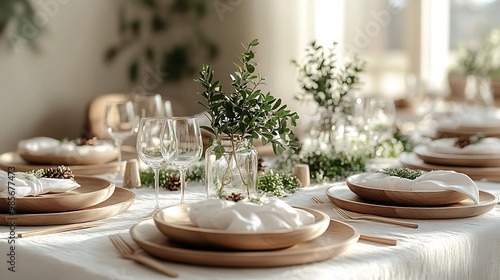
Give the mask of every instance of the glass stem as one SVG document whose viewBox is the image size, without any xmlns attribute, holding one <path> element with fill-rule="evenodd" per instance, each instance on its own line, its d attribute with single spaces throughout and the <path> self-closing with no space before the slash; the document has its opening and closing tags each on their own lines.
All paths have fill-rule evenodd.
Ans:
<svg viewBox="0 0 500 280">
<path fill-rule="evenodd" d="M 182 169 L 179 169 L 181 185 L 181 189 L 180 204 L 183 204 L 184 202 L 185 184 L 185 176 L 186 170 Z"/>
<path fill-rule="evenodd" d="M 154 171 L 155 185 L 155 205 L 154 212 L 156 212 L 160 210 L 159 203 L 159 174 L 160 168 L 154 168 L 153 171 Z"/>
<path fill-rule="evenodd" d="M 121 148 L 123 141 L 116 139 L 115 140 L 115 146 L 117 147 L 118 151 L 118 161 L 117 159 L 118 164 L 117 175 L 121 176 L 122 172 L 122 155 Z"/>
</svg>

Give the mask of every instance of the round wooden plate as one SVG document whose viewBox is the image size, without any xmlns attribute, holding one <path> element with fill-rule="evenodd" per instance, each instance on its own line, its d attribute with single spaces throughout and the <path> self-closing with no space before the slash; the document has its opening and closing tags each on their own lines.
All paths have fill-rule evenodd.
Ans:
<svg viewBox="0 0 500 280">
<path fill-rule="evenodd" d="M 62 212 L 76 210 L 92 206 L 102 202 L 109 198 L 113 193 L 115 189 L 115 185 L 107 180 L 90 177 L 76 176 L 75 179 L 81 186 L 73 190 L 62 193 L 44 194 L 37 196 L 24 197 L 16 198 L 14 207 L 15 213 L 41 213 Z M 8 198 L 0 198 L 0 213 L 8 213 Z"/>
<path fill-rule="evenodd" d="M 456 203 L 468 198 L 466 195 L 452 190 L 433 190 L 411 191 L 403 190 L 383 189 L 364 186 L 359 182 L 370 173 L 362 173 L 360 174 L 352 175 L 346 179 L 346 184 L 351 191 L 367 201 L 371 201 L 388 205 L 413 206 L 437 206 Z"/>
<path fill-rule="evenodd" d="M 380 205 L 363 199 L 351 191 L 346 185 L 341 183 L 329 188 L 326 193 L 330 200 L 338 206 L 344 209 L 355 212 L 395 218 L 420 219 L 440 219 L 463 218 L 480 215 L 486 213 L 494 208 L 498 202 L 498 197 L 490 193 L 483 191 L 479 191 L 480 199 L 479 205 L 475 205 L 472 200 L 468 199 L 462 201 L 458 203 L 443 206 L 431 207 L 411 207 L 384 205 Z"/>
<path fill-rule="evenodd" d="M 208 266 L 227 267 L 248 267 L 258 268 L 297 265 L 321 261 L 328 259 L 340 254 L 346 250 L 359 239 L 359 233 L 351 226 L 339 221 L 331 220 L 327 229 L 322 235 L 315 239 L 307 242 L 300 243 L 294 246 L 284 249 L 278 250 L 256 251 L 234 251 L 212 250 L 203 250 L 173 242 L 168 237 L 161 233 L 155 225 L 153 220 L 149 219 L 138 223 L 130 229 L 130 233 L 135 242 L 145 251 L 154 256 L 167 260 L 176 262 Z"/>
<path fill-rule="evenodd" d="M 133 192 L 122 188 L 115 188 L 114 193 L 106 200 L 94 206 L 74 211 L 51 213 L 25 214 L 9 215 L 11 214 L 0 214 L 0 225 L 10 225 L 13 221 L 18 226 L 36 226 L 57 225 L 79 223 L 94 221 L 105 219 L 126 211 L 134 201 L 135 195 Z"/>
<path fill-rule="evenodd" d="M 478 134 L 481 134 L 488 137 L 500 137 L 500 125 L 494 126 L 466 126 L 462 125 L 457 127 L 438 127 L 436 131 L 439 137 L 439 138 L 462 137 L 467 137 Z"/>
<path fill-rule="evenodd" d="M 415 154 L 425 162 L 430 164 L 443 165 L 453 166 L 476 167 L 500 167 L 500 154 L 451 154 L 437 153 L 429 151 L 428 146 L 418 146 L 413 149 Z"/>
<path fill-rule="evenodd" d="M 215 248 L 233 250 L 270 250 L 287 248 L 299 243 L 308 241 L 318 237 L 327 229 L 330 218 L 327 214 L 319 211 L 305 208 L 295 207 L 300 210 L 306 211 L 315 216 L 315 223 L 292 229 L 273 230 L 261 232 L 233 231 L 214 229 L 199 228 L 192 224 L 188 216 L 188 203 L 183 205 L 168 207 L 155 214 L 153 218 L 158 229 L 172 240 L 178 242 L 206 248 Z"/>
<path fill-rule="evenodd" d="M 14 167 L 16 172 L 23 172 L 35 170 L 40 169 L 53 168 L 59 165 L 42 165 L 32 164 L 28 162 L 21 158 L 17 152 L 8 152 L 0 155 L 0 169 L 7 171 L 11 165 Z M 116 172 L 119 166 L 118 162 L 113 161 L 106 163 L 101 164 L 81 165 L 69 165 L 70 169 L 72 170 L 74 175 L 96 175 Z M 131 147 L 126 147 L 124 146 L 122 150 L 123 161 L 131 159 L 137 159 L 135 148 Z M 124 162 L 121 163 L 124 165 Z"/>
<path fill-rule="evenodd" d="M 400 163 L 404 166 L 410 168 L 414 169 L 418 169 L 426 171 L 441 170 L 453 170 L 457 172 L 466 174 L 474 180 L 480 180 L 485 179 L 493 181 L 500 181 L 500 167 L 467 167 L 459 166 L 439 165 L 426 163 L 414 153 L 403 153 L 399 158 Z"/>
<path fill-rule="evenodd" d="M 18 150 L 18 154 L 21 158 L 30 163 L 35 164 L 58 165 L 80 165 L 101 164 L 110 162 L 117 159 L 118 155 L 118 149 L 115 148 L 110 150 L 97 152 L 95 151 L 91 152 L 81 155 L 74 153 L 69 154 L 65 155 L 35 155 L 25 152 L 27 151 Z"/>
</svg>

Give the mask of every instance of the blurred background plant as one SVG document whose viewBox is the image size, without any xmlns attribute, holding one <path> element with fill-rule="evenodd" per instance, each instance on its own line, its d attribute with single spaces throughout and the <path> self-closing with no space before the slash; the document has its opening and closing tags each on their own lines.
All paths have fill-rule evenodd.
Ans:
<svg viewBox="0 0 500 280">
<path fill-rule="evenodd" d="M 218 49 L 215 43 L 208 37 L 203 29 L 203 20 L 207 16 L 210 2 L 203 0 L 175 0 L 171 1 L 151 0 L 134 0 L 124 2 L 119 12 L 119 21 L 118 25 L 119 41 L 108 48 L 105 53 L 105 62 L 112 63 L 122 52 L 131 51 L 135 52 L 128 66 L 128 77 L 131 83 L 137 82 L 140 70 L 148 63 L 158 64 L 157 72 L 164 73 L 163 80 L 168 81 L 178 81 L 197 72 L 199 67 L 199 61 L 197 60 L 200 56 L 204 59 L 214 59 L 218 53 Z M 144 43 L 145 39 L 158 38 L 169 41 L 169 44 L 155 44 L 151 42 Z M 140 16 L 135 13 L 138 8 L 147 16 Z M 128 10 L 133 10 L 135 16 L 128 15 Z"/>
<path fill-rule="evenodd" d="M 28 24 L 33 25 L 32 21 L 35 14 L 35 9 L 31 1 L 27 0 L 2 0 L 0 3 L 0 37 L 6 36 L 8 39 L 9 45 L 13 46 L 17 42 L 21 41 L 27 43 L 31 47 L 36 49 L 36 44 L 35 39 L 39 33 L 39 27 L 37 27 L 37 32 L 30 32 L 28 35 L 23 28 Z"/>
</svg>

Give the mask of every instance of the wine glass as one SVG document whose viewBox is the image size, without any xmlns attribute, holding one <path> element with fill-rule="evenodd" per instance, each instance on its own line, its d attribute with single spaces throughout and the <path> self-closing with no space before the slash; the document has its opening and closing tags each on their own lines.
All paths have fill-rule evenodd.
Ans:
<svg viewBox="0 0 500 280">
<path fill-rule="evenodd" d="M 136 131 L 137 131 L 140 119 L 148 117 L 166 117 L 165 105 L 164 104 L 162 98 L 160 94 L 148 93 L 142 93 L 136 94 L 133 98 L 134 109 L 136 116 L 137 120 L 137 124 Z"/>
<path fill-rule="evenodd" d="M 184 199 L 186 175 L 187 169 L 193 164 L 200 160 L 203 148 L 202 139 L 199 125 L 195 117 L 175 117 L 171 119 L 172 121 L 172 127 L 165 126 L 163 135 L 173 135 L 175 139 L 175 144 L 170 154 L 168 152 L 167 148 L 171 148 L 164 145 L 164 155 L 170 160 L 170 164 L 179 169 L 181 186 L 180 204 L 184 203 Z M 171 155 L 170 158 L 167 157 Z"/>
<path fill-rule="evenodd" d="M 365 124 L 364 126 L 370 138 L 374 140 L 374 157 L 376 157 L 376 151 L 381 141 L 387 139 L 392 134 L 393 130 L 396 120 L 396 111 L 394 103 L 392 99 L 380 97 L 374 97 L 370 98 L 366 98 L 364 101 L 364 120 Z"/>
<path fill-rule="evenodd" d="M 153 214 L 160 210 L 159 203 L 159 173 L 161 168 L 166 161 L 166 160 L 162 154 L 162 146 L 163 142 L 162 133 L 162 129 L 166 123 L 171 123 L 165 117 L 153 117 L 151 118 L 141 118 L 139 125 L 137 137 L 136 146 L 138 157 L 152 169 L 154 173 L 155 182 L 154 186 L 155 190 L 155 206 L 152 214 Z"/>
<path fill-rule="evenodd" d="M 134 134 L 135 130 L 135 116 L 132 102 L 128 101 L 118 101 L 116 102 L 107 102 L 105 108 L 105 117 L 104 124 L 107 132 L 114 141 L 115 145 L 118 149 L 118 169 L 110 179 L 118 181 L 122 180 L 122 157 L 121 150 L 123 141 Z"/>
</svg>

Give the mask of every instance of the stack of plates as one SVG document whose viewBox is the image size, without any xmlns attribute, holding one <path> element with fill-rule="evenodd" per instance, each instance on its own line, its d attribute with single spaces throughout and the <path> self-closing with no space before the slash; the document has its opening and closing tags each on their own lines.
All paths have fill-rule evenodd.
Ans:
<svg viewBox="0 0 500 280">
<path fill-rule="evenodd" d="M 154 256 L 171 261 L 193 264 L 226 267 L 272 267 L 303 264 L 325 260 L 341 253 L 358 240 L 359 234 L 355 229 L 344 223 L 330 220 L 329 216 L 319 211 L 305 208 L 299 208 L 310 213 L 315 216 L 315 223 L 288 230 L 273 230 L 262 232 L 230 231 L 224 230 L 198 228 L 191 223 L 188 217 L 188 205 L 181 205 L 166 208 L 156 214 L 153 219 L 141 222 L 132 227 L 130 231 L 132 237 L 142 249 Z"/>
<path fill-rule="evenodd" d="M 498 197 L 488 192 L 480 191 L 479 196 L 479 205 L 474 204 L 472 200 L 456 192 L 447 190 L 409 191 L 373 188 L 360 183 L 359 177 L 366 174 L 357 174 L 347 178 L 345 183 L 338 184 L 328 189 L 327 194 L 330 200 L 339 207 L 355 212 L 395 218 L 422 219 L 445 219 L 470 217 L 483 214 L 493 209 L 498 204 Z"/>
<path fill-rule="evenodd" d="M 7 207 L 9 198 L 0 198 L 0 225 L 9 225 L 11 221 L 15 221 L 16 225 L 21 226 L 38 226 L 79 223 L 100 220 L 113 216 L 125 211 L 132 203 L 135 197 L 134 193 L 128 190 L 121 188 L 115 188 L 114 184 L 103 179 L 82 176 L 78 176 L 74 178 L 81 186 L 74 190 L 62 193 L 51 194 L 47 194 L 31 197 L 15 198 L 15 203 L 10 209 Z"/>
<path fill-rule="evenodd" d="M 31 155 L 21 152 L 8 152 L 0 155 L 0 169 L 8 170 L 9 166 L 15 167 L 15 172 L 25 172 L 40 169 L 53 168 L 62 165 L 69 166 L 75 175 L 95 175 L 115 172 L 119 166 L 118 162 L 116 161 L 117 153 L 116 151 L 112 152 L 104 152 L 98 156 L 94 153 L 90 156 L 72 157 L 68 157 L 53 155 Z M 124 146 L 122 149 L 123 160 L 137 158 L 135 149 L 132 147 Z"/>
<path fill-rule="evenodd" d="M 474 180 L 479 180 L 486 179 L 492 181 L 500 181 L 500 154 L 452 154 L 438 153 L 430 151 L 427 146 L 417 146 L 412 153 L 404 154 L 399 158 L 402 165 L 413 169 L 419 169 L 427 171 L 438 170 L 453 170 L 457 172 L 466 174 Z"/>
<path fill-rule="evenodd" d="M 470 125 L 462 124 L 458 126 L 450 126 L 442 125 L 437 128 L 437 137 L 440 138 L 465 137 L 469 137 L 474 135 L 481 134 L 488 137 L 500 137 L 500 122 L 495 124 L 487 125 Z"/>
</svg>

